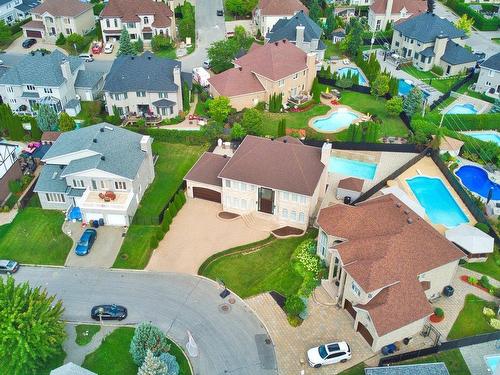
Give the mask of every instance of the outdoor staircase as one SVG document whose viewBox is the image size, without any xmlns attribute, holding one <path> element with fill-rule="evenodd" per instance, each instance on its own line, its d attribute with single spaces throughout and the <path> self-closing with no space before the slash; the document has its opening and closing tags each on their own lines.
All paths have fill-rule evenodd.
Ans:
<svg viewBox="0 0 500 375">
<path fill-rule="evenodd" d="M 252 229 L 260 231 L 269 232 L 280 227 L 279 223 L 274 218 L 268 217 L 268 215 L 264 216 L 254 212 L 241 216 L 246 226 Z"/>
</svg>

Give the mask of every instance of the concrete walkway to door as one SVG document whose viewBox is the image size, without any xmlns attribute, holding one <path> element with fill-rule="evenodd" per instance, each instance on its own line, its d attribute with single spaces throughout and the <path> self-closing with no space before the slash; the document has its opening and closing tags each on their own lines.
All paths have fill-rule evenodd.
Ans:
<svg viewBox="0 0 500 375">
<path fill-rule="evenodd" d="M 270 231 L 262 231 L 249 228 L 241 218 L 230 220 L 223 220 L 217 217 L 222 208 L 221 204 L 199 199 L 188 199 L 185 205 L 174 219 L 167 233 L 153 254 L 145 270 L 175 272 L 197 274 L 198 269 L 205 259 L 218 252 L 234 247 L 265 239 L 270 235 Z"/>
</svg>

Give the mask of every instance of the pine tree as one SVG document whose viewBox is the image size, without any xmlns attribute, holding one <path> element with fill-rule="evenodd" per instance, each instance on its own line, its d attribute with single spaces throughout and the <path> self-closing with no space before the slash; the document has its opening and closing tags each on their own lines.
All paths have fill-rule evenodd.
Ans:
<svg viewBox="0 0 500 375">
<path fill-rule="evenodd" d="M 9 131 L 9 138 L 12 140 L 18 141 L 23 140 L 25 133 L 25 132 L 22 126 L 22 121 L 20 117 L 15 115 L 14 114 Z"/>
<path fill-rule="evenodd" d="M 282 120 L 281 118 L 278 124 L 278 137 L 282 137 L 286 135 L 286 120 L 284 117 Z"/>
<path fill-rule="evenodd" d="M 147 352 L 143 363 L 139 369 L 137 375 L 167 375 L 168 371 L 166 364 L 161 360 L 157 357 L 154 356 L 151 350 L 147 350 Z"/>
<path fill-rule="evenodd" d="M 158 328 L 149 323 L 143 322 L 136 328 L 130 346 L 130 352 L 134 361 L 138 366 L 142 366 L 148 350 L 152 351 L 153 356 L 157 356 L 164 352 L 168 352 L 170 350 L 170 346 L 164 333 Z"/>
<path fill-rule="evenodd" d="M 321 86 L 320 88 L 318 81 L 318 77 L 314 78 L 312 88 L 312 93 L 313 101 L 316 103 L 320 103 L 321 97 Z"/>
<path fill-rule="evenodd" d="M 42 133 L 37 124 L 36 119 L 32 118 L 30 119 L 31 127 L 31 139 L 34 140 L 40 140 L 42 135 Z"/>
<path fill-rule="evenodd" d="M 182 84 L 182 93 L 183 107 L 183 111 L 189 111 L 190 107 L 190 94 L 188 85 L 186 81 L 185 80 Z"/>
<path fill-rule="evenodd" d="M 74 130 L 76 125 L 74 120 L 70 115 L 65 112 L 64 112 L 60 114 L 59 123 L 59 130 L 63 132 Z"/>
<path fill-rule="evenodd" d="M 167 367 L 167 375 L 178 375 L 180 371 L 180 367 L 177 361 L 176 357 L 169 353 L 162 353 L 159 357 L 159 358 Z"/>
<path fill-rule="evenodd" d="M 132 45 L 128 31 L 126 28 L 123 28 L 121 32 L 120 39 L 120 44 L 118 52 L 118 56 L 125 55 L 137 55 L 137 51 L 133 44 Z"/>
<path fill-rule="evenodd" d="M 51 131 L 56 131 L 58 127 L 58 119 L 57 114 L 53 108 L 47 105 L 40 105 L 38 110 L 37 119 L 38 126 L 42 132 Z"/>
<path fill-rule="evenodd" d="M 414 87 L 405 98 L 403 102 L 403 110 L 407 115 L 411 117 L 412 116 L 416 113 L 422 108 L 423 96 L 421 90 L 416 87 Z"/>
</svg>

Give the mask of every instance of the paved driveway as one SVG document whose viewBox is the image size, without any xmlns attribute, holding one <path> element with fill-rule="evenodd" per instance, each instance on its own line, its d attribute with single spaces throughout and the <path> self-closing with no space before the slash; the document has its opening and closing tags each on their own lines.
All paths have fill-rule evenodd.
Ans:
<svg viewBox="0 0 500 375">
<path fill-rule="evenodd" d="M 25 54 L 31 51 L 39 49 L 46 49 L 50 51 L 57 49 L 67 55 L 67 52 L 63 49 L 58 47 L 53 44 L 45 43 L 41 39 L 37 39 L 37 43 L 28 49 L 22 48 L 22 42 L 27 39 L 23 35 L 14 41 L 5 51 L 8 53 L 19 54 Z"/>
<path fill-rule="evenodd" d="M 265 328 L 256 315 L 240 298 L 235 296 L 235 304 L 226 304 L 219 296 L 220 290 L 215 282 L 204 278 L 182 274 L 93 269 L 95 270 L 52 267 L 24 267 L 14 276 L 18 282 L 29 281 L 32 286 L 42 286 L 47 288 L 49 294 L 55 294 L 62 299 L 64 307 L 63 319 L 75 322 L 90 322 L 89 312 L 92 305 L 104 303 L 113 303 L 122 304 L 128 307 L 129 316 L 123 323 L 136 324 L 142 321 L 150 321 L 166 332 L 168 336 L 185 348 L 188 329 L 191 333 L 199 349 L 199 356 L 191 359 L 195 374 L 209 375 L 235 374 L 244 375 L 264 375 L 277 374 L 275 354 L 272 343 L 267 344 L 268 334 Z M 221 308 L 222 304 L 229 309 L 225 313 Z"/>
<path fill-rule="evenodd" d="M 75 244 L 74 244 L 65 262 L 65 266 L 73 267 L 106 268 L 112 267 L 123 241 L 122 235 L 124 231 L 122 227 L 106 226 L 97 228 L 97 238 L 91 249 L 90 253 L 84 256 L 79 256 L 74 253 Z M 78 241 L 85 228 L 81 228 L 80 223 L 68 223 L 66 222 L 63 227 L 63 231 L 69 234 L 72 238 L 74 243 Z"/>
<path fill-rule="evenodd" d="M 146 268 L 147 270 L 176 272 L 196 274 L 203 261 L 211 255 L 227 249 L 267 238 L 271 233 L 248 228 L 241 218 L 230 221 L 220 220 L 216 214 L 222 209 L 220 204 L 199 199 L 188 199 L 185 205 L 175 218 L 169 231 L 154 252 Z"/>
</svg>

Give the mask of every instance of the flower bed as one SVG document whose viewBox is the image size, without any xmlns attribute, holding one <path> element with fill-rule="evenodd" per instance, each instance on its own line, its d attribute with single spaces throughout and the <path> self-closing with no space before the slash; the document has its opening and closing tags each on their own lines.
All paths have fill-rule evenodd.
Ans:
<svg viewBox="0 0 500 375">
<path fill-rule="evenodd" d="M 444 316 L 442 316 L 440 317 L 435 314 L 432 314 L 430 317 L 430 321 L 434 323 L 438 323 L 444 320 Z"/>
<path fill-rule="evenodd" d="M 489 294 L 490 294 L 490 290 L 480 285 L 477 281 L 477 280 L 466 275 L 462 275 L 461 277 L 460 275 L 460 279 L 468 284 L 477 288 Z M 476 282 L 473 281 L 475 280 Z"/>
</svg>

